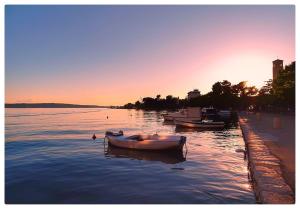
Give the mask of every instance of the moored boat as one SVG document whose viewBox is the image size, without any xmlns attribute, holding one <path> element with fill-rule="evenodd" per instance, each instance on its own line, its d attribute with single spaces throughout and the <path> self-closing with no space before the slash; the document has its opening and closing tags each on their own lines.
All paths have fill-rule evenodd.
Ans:
<svg viewBox="0 0 300 209">
<path fill-rule="evenodd" d="M 173 115 L 172 115 L 169 113 L 165 114 L 162 115 L 164 119 L 164 121 L 173 121 Z"/>
<path fill-rule="evenodd" d="M 220 110 L 218 113 L 218 115 L 222 118 L 229 119 L 231 117 L 232 113 L 230 110 Z"/>
<path fill-rule="evenodd" d="M 164 114 L 162 115 L 165 121 L 173 121 L 177 119 L 187 119 L 200 120 L 202 118 L 201 113 L 201 108 L 199 107 L 189 107 L 186 109 L 181 110 L 178 112 Z"/>
<path fill-rule="evenodd" d="M 225 124 L 223 121 L 204 120 L 178 120 L 178 119 L 174 121 L 174 122 L 176 126 L 192 128 L 224 128 Z"/>
<path fill-rule="evenodd" d="M 117 147 L 124 148 L 142 150 L 182 150 L 183 147 L 186 142 L 186 137 L 184 136 L 170 135 L 160 135 L 156 134 L 150 135 L 141 134 L 128 136 L 125 136 L 122 131 L 121 131 L 117 133 L 109 132 L 109 131 L 105 133 L 105 138 L 107 139 L 109 144 Z"/>
<path fill-rule="evenodd" d="M 174 119 L 174 117 L 185 117 L 186 113 L 186 111 L 184 110 L 179 110 L 181 111 L 177 112 L 162 114 L 162 115 L 165 121 L 173 121 Z"/>
</svg>

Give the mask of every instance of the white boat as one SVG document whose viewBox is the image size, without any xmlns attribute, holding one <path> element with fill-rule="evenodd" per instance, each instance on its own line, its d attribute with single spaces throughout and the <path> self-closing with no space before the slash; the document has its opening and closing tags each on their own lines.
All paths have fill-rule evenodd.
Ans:
<svg viewBox="0 0 300 209">
<path fill-rule="evenodd" d="M 197 120 L 201 120 L 201 108 L 199 107 L 189 107 L 186 109 L 184 109 L 178 112 L 172 113 L 163 114 L 162 116 L 163 116 L 165 121 L 173 121 L 177 119 L 188 119 Z"/>
<path fill-rule="evenodd" d="M 187 111 L 183 110 L 179 110 L 181 111 L 177 112 L 162 114 L 162 115 L 165 121 L 173 121 L 174 117 L 185 117 L 186 113 L 185 112 Z"/>
<path fill-rule="evenodd" d="M 124 148 L 143 150 L 182 150 L 183 147 L 186 142 L 186 137 L 184 136 L 170 135 L 160 135 L 156 134 L 150 135 L 139 134 L 137 135 L 125 136 L 121 130 L 119 133 L 114 133 L 109 131 L 105 133 L 105 137 L 108 141 L 109 144 L 117 147 Z"/>
<path fill-rule="evenodd" d="M 220 110 L 218 113 L 218 114 L 221 118 L 228 119 L 231 117 L 232 113 L 230 110 Z"/>
<path fill-rule="evenodd" d="M 173 121 L 173 116 L 169 113 L 165 114 L 162 115 L 164 119 L 164 121 Z"/>
<path fill-rule="evenodd" d="M 217 121 L 207 120 L 178 120 L 178 119 L 174 121 L 174 122 L 176 126 L 192 128 L 223 128 L 225 125 L 225 123 L 221 121 L 215 122 Z"/>
</svg>

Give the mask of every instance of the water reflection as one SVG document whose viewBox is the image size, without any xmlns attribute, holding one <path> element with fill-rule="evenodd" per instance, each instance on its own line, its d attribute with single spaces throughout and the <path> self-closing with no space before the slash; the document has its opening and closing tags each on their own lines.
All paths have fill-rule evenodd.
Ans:
<svg viewBox="0 0 300 209">
<path fill-rule="evenodd" d="M 186 161 L 186 154 L 181 151 L 161 152 L 149 151 L 145 151 L 129 149 L 124 149 L 109 145 L 108 145 L 105 151 L 105 156 L 107 157 L 120 158 L 126 158 L 138 160 L 153 161 L 159 161 L 168 164 L 175 164 Z"/>
</svg>

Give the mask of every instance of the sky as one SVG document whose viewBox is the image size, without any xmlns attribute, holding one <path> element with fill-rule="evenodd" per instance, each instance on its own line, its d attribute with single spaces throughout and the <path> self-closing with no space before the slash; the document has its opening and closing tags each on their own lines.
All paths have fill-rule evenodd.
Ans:
<svg viewBox="0 0 300 209">
<path fill-rule="evenodd" d="M 186 98 L 187 92 L 197 88 L 204 94 L 210 91 L 213 84 L 218 81 L 228 80 L 233 84 L 243 81 L 248 81 L 248 85 L 262 86 L 265 81 L 272 78 L 272 61 L 278 58 L 283 59 L 285 65 L 295 60 L 295 7 L 287 5 L 268 6 L 221 6 L 196 5 L 192 6 L 106 6 L 100 5 L 94 6 L 16 5 L 6 5 L 5 10 L 5 103 L 36 102 L 52 102 L 82 104 L 111 105 L 123 105 L 129 102 L 134 102 L 146 96 L 155 97 L 158 93 L 163 97 L 170 95 Z"/>
</svg>

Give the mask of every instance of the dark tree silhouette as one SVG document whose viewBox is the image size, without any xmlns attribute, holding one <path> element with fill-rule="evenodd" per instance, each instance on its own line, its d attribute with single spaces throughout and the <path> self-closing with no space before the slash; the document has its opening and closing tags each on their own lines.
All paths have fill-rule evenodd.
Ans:
<svg viewBox="0 0 300 209">
<path fill-rule="evenodd" d="M 155 98 L 149 97 L 145 97 L 140 101 L 136 101 L 135 104 L 129 103 L 123 106 L 126 108 L 131 108 L 155 110 L 170 109 L 176 109 L 186 107 L 207 107 L 212 106 L 221 109 L 229 109 L 244 110 L 250 107 L 254 108 L 257 110 L 282 110 L 284 109 L 295 110 L 295 61 L 280 71 L 276 81 L 268 80 L 264 86 L 259 90 L 254 86 L 247 86 L 247 81 L 242 81 L 237 84 L 233 85 L 228 80 L 218 81 L 212 85 L 212 91 L 198 97 L 190 99 L 180 99 L 171 95 L 166 96 L 166 98 L 162 98 L 159 93 Z"/>
</svg>

